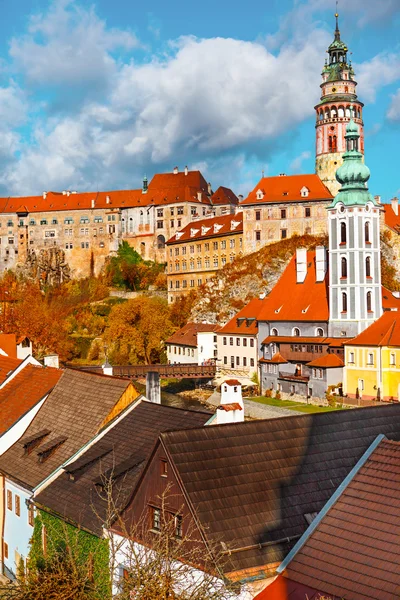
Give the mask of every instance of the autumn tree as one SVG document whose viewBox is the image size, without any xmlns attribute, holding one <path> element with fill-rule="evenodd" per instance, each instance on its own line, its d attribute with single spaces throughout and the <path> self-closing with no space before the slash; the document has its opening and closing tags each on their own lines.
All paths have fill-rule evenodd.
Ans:
<svg viewBox="0 0 400 600">
<path fill-rule="evenodd" d="M 170 311 L 167 303 L 163 298 L 141 296 L 114 307 L 110 313 L 107 327 L 104 338 L 108 346 L 110 358 L 114 364 L 150 364 L 160 362 L 164 351 L 164 340 L 170 336 L 175 329 L 170 318 Z"/>
<path fill-rule="evenodd" d="M 160 287 L 160 279 L 159 275 L 163 273 L 165 269 L 165 265 L 148 260 L 144 260 L 141 255 L 137 252 L 124 240 L 120 245 L 116 256 L 110 258 L 105 267 L 105 271 L 107 282 L 112 285 L 125 288 L 136 291 L 146 289 L 151 285 L 157 283 L 157 287 Z"/>
</svg>

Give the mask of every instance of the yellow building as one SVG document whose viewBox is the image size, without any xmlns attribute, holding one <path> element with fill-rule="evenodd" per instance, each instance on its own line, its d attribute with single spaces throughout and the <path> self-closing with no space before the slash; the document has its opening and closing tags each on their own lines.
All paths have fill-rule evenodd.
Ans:
<svg viewBox="0 0 400 600">
<path fill-rule="evenodd" d="M 345 344 L 345 363 L 343 387 L 344 393 L 353 398 L 358 397 L 366 399 L 378 399 L 386 401 L 398 401 L 400 397 L 400 313 L 395 309 L 384 312 L 382 316 L 359 335 Z"/>
<path fill-rule="evenodd" d="M 168 300 L 171 304 L 176 299 L 200 287 L 215 275 L 217 271 L 229 262 L 233 262 L 236 257 L 243 255 L 243 214 L 239 213 L 235 215 L 226 215 L 192 222 L 174 235 L 167 243 L 167 270 Z"/>
</svg>

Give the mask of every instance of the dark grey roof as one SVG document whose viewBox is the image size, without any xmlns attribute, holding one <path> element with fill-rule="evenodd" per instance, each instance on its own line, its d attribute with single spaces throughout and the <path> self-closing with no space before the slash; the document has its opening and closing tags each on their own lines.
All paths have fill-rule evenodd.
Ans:
<svg viewBox="0 0 400 600">
<path fill-rule="evenodd" d="M 66 470 L 34 498 L 36 503 L 93 532 L 100 535 L 102 523 L 107 514 L 107 503 L 102 500 L 103 491 L 100 486 L 112 476 L 113 482 L 113 496 L 118 506 L 122 507 L 129 498 L 160 433 L 174 429 L 183 429 L 203 426 L 211 416 L 209 413 L 186 410 L 154 404 L 143 400 L 107 431 L 102 437 L 74 462 L 66 466 Z"/>
<path fill-rule="evenodd" d="M 229 558 L 228 572 L 280 563 L 307 527 L 306 515 L 320 510 L 378 434 L 385 434 L 389 439 L 400 440 L 400 404 L 387 406 L 366 408 L 209 427 L 193 430 L 161 434 L 161 440 L 176 468 L 185 491 L 206 533 L 211 539 L 225 542 L 228 548 L 236 550 Z"/>
</svg>

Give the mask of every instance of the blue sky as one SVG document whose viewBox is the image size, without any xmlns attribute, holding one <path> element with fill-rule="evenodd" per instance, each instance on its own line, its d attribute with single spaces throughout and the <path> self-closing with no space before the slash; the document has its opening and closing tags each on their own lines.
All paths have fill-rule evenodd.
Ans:
<svg viewBox="0 0 400 600">
<path fill-rule="evenodd" d="M 136 0 L 56 1 L 1 0 L 0 33 L 0 194 L 21 195 L 68 188 L 79 190 L 139 188 L 143 175 L 172 169 L 175 165 L 201 169 L 214 188 L 224 184 L 245 195 L 255 186 L 263 169 L 266 174 L 314 172 L 314 106 L 318 101 L 321 68 L 333 34 L 335 3 L 331 0 L 250 0 L 243 2 L 204 0 L 200 3 L 178 1 L 141 3 Z M 353 0 L 339 7 L 342 37 L 349 45 L 359 85 L 359 98 L 365 102 L 366 162 L 372 171 L 370 190 L 385 200 L 400 192 L 397 140 L 400 132 L 400 45 L 397 34 L 400 24 L 400 0 Z"/>
</svg>

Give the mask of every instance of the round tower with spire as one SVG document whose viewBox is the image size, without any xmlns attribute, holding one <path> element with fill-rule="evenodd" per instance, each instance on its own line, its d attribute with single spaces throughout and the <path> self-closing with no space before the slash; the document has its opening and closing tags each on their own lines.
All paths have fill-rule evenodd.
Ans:
<svg viewBox="0 0 400 600">
<path fill-rule="evenodd" d="M 330 308 L 329 335 L 336 337 L 354 337 L 380 317 L 382 313 L 382 302 L 380 252 L 380 218 L 381 206 L 369 191 L 367 185 L 370 175 L 370 171 L 363 161 L 363 156 L 359 149 L 360 139 L 359 126 L 351 118 L 346 128 L 345 139 L 346 151 L 343 155 L 343 164 L 337 169 L 336 178 L 341 188 L 328 209 L 329 235 L 329 304 Z"/>
<path fill-rule="evenodd" d="M 362 115 L 363 103 L 358 100 L 356 92 L 357 84 L 351 62 L 348 58 L 348 49 L 346 45 L 341 39 L 339 27 L 338 14 L 336 13 L 336 27 L 333 41 L 328 48 L 328 54 L 322 74 L 322 82 L 321 87 L 322 93 L 320 103 L 315 107 L 316 113 L 316 172 L 334 196 L 338 191 L 339 185 L 335 177 L 336 171 L 342 163 L 345 150 L 345 131 L 348 123 L 352 117 L 360 130 L 359 151 L 364 155 L 364 133 Z"/>
</svg>

